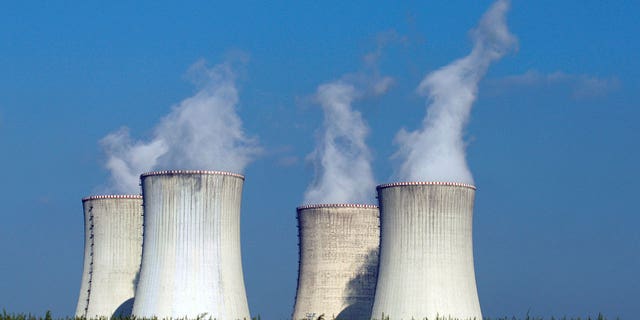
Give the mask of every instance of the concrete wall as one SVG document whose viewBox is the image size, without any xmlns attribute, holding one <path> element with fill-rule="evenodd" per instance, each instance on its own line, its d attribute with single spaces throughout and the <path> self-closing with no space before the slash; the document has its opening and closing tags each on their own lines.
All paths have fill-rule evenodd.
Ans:
<svg viewBox="0 0 640 320">
<path fill-rule="evenodd" d="M 298 208 L 297 213 L 299 232 L 299 270 L 297 291 L 293 315 L 293 320 L 306 319 L 315 319 L 324 313 L 326 320 L 334 318 L 352 320 L 370 320 L 376 280 L 379 238 L 379 212 L 377 206 L 363 205 L 312 205 Z"/>
<path fill-rule="evenodd" d="M 82 317 L 86 315 L 88 303 L 89 285 L 90 275 L 91 271 L 92 247 L 93 238 L 91 234 L 93 228 L 92 223 L 91 211 L 85 206 L 84 202 L 90 198 L 85 198 L 83 201 L 84 233 L 84 243 L 83 266 L 80 291 L 75 314 L 76 317 Z"/>
<path fill-rule="evenodd" d="M 194 318 L 201 316 L 227 320 L 250 318 L 243 277 L 240 243 L 240 211 L 243 177 L 235 174 L 210 171 L 165 171 L 142 174 L 141 178 L 144 201 L 144 243 L 141 270 L 132 314 L 138 317 L 153 317 Z"/>
<path fill-rule="evenodd" d="M 135 281 L 140 266 L 142 246 L 142 197 L 134 195 L 114 195 L 110 196 L 94 196 L 83 199 L 85 226 L 85 241 L 84 264 L 80 294 L 75 316 L 83 316 L 88 318 L 109 317 L 116 315 L 130 315 L 135 288 Z"/>
<path fill-rule="evenodd" d="M 472 240 L 472 217 L 475 187 L 456 183 L 397 183 L 377 186 L 381 215 L 381 239 L 379 272 L 373 309 L 373 318 L 380 320 L 383 314 L 392 320 L 434 318 L 438 315 L 460 319 L 482 319 L 475 281 Z"/>
</svg>

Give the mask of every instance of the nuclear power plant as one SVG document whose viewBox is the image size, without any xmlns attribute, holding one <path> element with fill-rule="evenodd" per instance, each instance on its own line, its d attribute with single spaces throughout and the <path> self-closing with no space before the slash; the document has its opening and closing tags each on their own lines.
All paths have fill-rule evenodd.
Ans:
<svg viewBox="0 0 640 320">
<path fill-rule="evenodd" d="M 240 210 L 244 176 L 226 172 L 181 170 L 152 172 L 141 174 L 141 181 L 144 206 L 144 231 L 142 260 L 133 309 L 133 316 L 140 317 L 177 318 L 246 319 L 250 318 L 244 283 L 240 244 Z"/>
<path fill-rule="evenodd" d="M 308 319 L 316 319 L 323 314 L 325 319 L 338 319 L 367 320 L 371 319 L 371 311 L 375 289 L 378 261 L 379 231 L 379 212 L 377 206 L 348 204 L 322 204 L 297 207 L 297 215 L 299 235 L 299 264 L 298 281 L 293 316 L 293 320 Z"/>
<path fill-rule="evenodd" d="M 457 319 L 482 319 L 475 279 L 472 234 L 475 187 L 467 184 L 440 182 L 399 182 L 377 186 L 379 206 L 351 204 L 320 204 L 297 207 L 299 246 L 299 267 L 293 319 L 343 319 L 347 320 L 448 318 Z M 244 176 L 234 173 L 215 171 L 175 170 L 141 174 L 142 195 L 109 195 L 84 198 L 85 240 L 84 264 L 80 294 L 76 311 L 77 317 L 96 318 L 132 315 L 139 318 L 246 319 L 250 317 L 244 283 L 240 243 L 240 213 Z"/>
<path fill-rule="evenodd" d="M 475 279 L 472 236 L 472 223 L 475 187 L 467 184 L 439 182 L 399 182 L 377 186 L 379 205 L 335 204 L 304 205 L 297 208 L 299 247 L 298 282 L 292 319 L 296 320 L 317 318 L 355 320 L 382 319 L 434 319 L 438 317 L 457 319 L 482 319 Z M 84 267 L 76 317 L 95 318 L 132 315 L 141 318 L 177 318 L 246 319 L 250 317 L 244 283 L 240 244 L 240 212 L 244 175 L 215 171 L 175 170 L 145 173 L 141 175 L 142 195 L 110 195 L 83 198 L 85 229 Z"/>
<path fill-rule="evenodd" d="M 482 319 L 475 279 L 472 236 L 472 222 L 475 187 L 467 184 L 439 182 L 400 182 L 377 186 L 380 209 L 375 205 L 335 204 L 304 205 L 297 208 L 299 247 L 299 267 L 293 319 L 347 319 L 352 320 L 429 318 Z M 249 319 L 249 310 L 245 291 L 240 246 L 240 210 L 244 177 L 238 174 L 215 171 L 176 170 L 145 173 L 141 175 L 142 195 L 110 195 L 83 198 L 85 229 L 84 266 L 76 316 L 90 318 L 134 315 L 138 317 L 178 318 Z"/>
<path fill-rule="evenodd" d="M 76 317 L 95 318 L 110 318 L 114 316 L 125 316 L 130 315 L 135 291 L 135 281 L 140 265 L 142 249 L 142 197 L 138 195 L 106 195 L 88 197 L 83 199 L 85 239 L 84 244 L 84 262 L 81 286 L 77 307 L 75 313 Z"/>
<path fill-rule="evenodd" d="M 446 318 L 463 319 L 482 319 L 476 285 L 474 269 L 472 237 L 472 219 L 475 187 L 467 184 L 434 182 L 407 182 L 378 185 L 377 189 L 381 216 L 380 258 L 378 279 L 373 308 L 373 318 L 406 319 L 434 319 L 438 316 Z"/>
</svg>

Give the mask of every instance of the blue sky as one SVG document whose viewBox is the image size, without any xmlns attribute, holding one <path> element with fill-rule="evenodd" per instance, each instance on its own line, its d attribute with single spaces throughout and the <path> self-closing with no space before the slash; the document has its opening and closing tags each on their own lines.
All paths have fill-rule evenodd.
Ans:
<svg viewBox="0 0 640 320">
<path fill-rule="evenodd" d="M 364 68 L 363 57 L 387 40 L 377 64 L 381 74 L 395 78 L 387 94 L 357 101 L 354 105 L 371 129 L 367 142 L 374 156 L 373 168 L 377 183 L 388 182 L 394 171 L 395 136 L 400 128 L 417 129 L 425 113 L 425 98 L 415 92 L 425 74 L 468 54 L 472 45 L 468 34 L 492 1 L 378 2 L 380 1 L 266 3 L 249 1 L 214 4 L 202 1 L 185 4 L 153 2 L 94 4 L 63 2 L 17 2 L 0 4 L 0 193 L 2 199 L 0 242 L 0 306 L 11 312 L 73 314 L 77 300 L 82 266 L 83 227 L 81 197 L 100 191 L 110 178 L 98 140 L 125 125 L 136 138 L 148 138 L 160 119 L 197 90 L 186 78 L 187 69 L 202 58 L 214 65 L 234 58 L 246 61 L 238 71 L 239 103 L 237 107 L 247 133 L 258 138 L 264 152 L 246 167 L 242 217 L 243 262 L 250 310 L 266 319 L 286 319 L 292 312 L 297 272 L 296 210 L 315 171 L 305 157 L 312 151 L 323 110 L 311 98 L 319 85 Z M 640 1 L 514 1 L 507 17 L 510 30 L 518 39 L 518 49 L 493 64 L 482 81 L 466 132 L 467 159 L 477 187 L 474 228 L 476 274 L 481 305 L 486 316 L 533 314 L 547 316 L 603 314 L 632 320 L 640 311 L 636 298 L 640 296 L 640 238 L 637 199 L 638 164 L 640 68 L 637 14 Z"/>
</svg>

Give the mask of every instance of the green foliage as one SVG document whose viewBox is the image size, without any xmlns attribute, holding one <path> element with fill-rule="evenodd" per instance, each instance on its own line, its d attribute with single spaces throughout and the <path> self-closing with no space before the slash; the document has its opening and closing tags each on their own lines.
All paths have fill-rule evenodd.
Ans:
<svg viewBox="0 0 640 320">
<path fill-rule="evenodd" d="M 482 319 L 460 319 L 456 318 L 446 317 L 439 316 L 434 319 L 433 318 L 413 319 L 411 320 L 606 320 L 609 319 L 600 313 L 599 313 L 597 317 L 595 318 L 588 316 L 586 318 L 578 317 L 577 318 L 564 316 L 561 318 L 552 317 L 548 318 L 536 316 L 532 316 L 528 311 L 523 318 L 515 317 L 516 316 L 508 317 L 504 317 L 492 318 L 486 317 Z M 388 315 L 382 314 L 381 318 L 373 318 L 373 320 L 392 320 Z M 614 320 L 620 320 L 619 317 Z"/>
<path fill-rule="evenodd" d="M 95 319 L 86 319 L 83 317 L 62 317 L 56 318 L 52 317 L 51 312 L 47 311 L 44 316 L 38 316 L 31 314 L 9 314 L 4 308 L 0 316 L 0 320 L 97 320 Z M 580 317 L 575 318 L 571 318 L 564 316 L 561 318 L 552 317 L 548 318 L 533 316 L 531 316 L 528 311 L 524 318 L 518 318 L 514 316 L 510 317 L 475 319 L 473 320 L 608 320 L 605 316 L 600 313 L 596 317 L 588 316 L 584 318 Z M 138 318 L 134 316 L 127 317 L 112 317 L 111 319 L 103 318 L 100 320 L 169 320 L 169 319 L 147 318 Z M 416 320 L 469 320 L 467 319 L 457 319 L 446 317 L 438 317 L 435 319 L 413 319 Z M 206 314 L 201 314 L 194 320 L 217 320 L 207 317 Z M 326 320 L 324 313 L 317 318 L 317 320 Z M 386 315 L 382 315 L 381 320 L 392 320 Z M 251 320 L 260 320 L 260 316 L 251 318 Z M 171 319 L 172 320 L 190 320 L 185 318 L 179 319 Z M 378 318 L 374 318 L 373 320 L 378 320 Z M 620 320 L 620 318 L 615 318 L 616 320 Z M 343 320 L 349 320 L 347 319 L 340 319 Z"/>
<path fill-rule="evenodd" d="M 205 314 L 197 315 L 199 316 L 195 319 L 180 318 L 166 319 L 167 318 L 160 319 L 156 317 L 152 318 L 138 318 L 134 316 L 120 316 L 108 318 L 91 319 L 87 319 L 84 317 L 58 317 L 56 318 L 52 317 L 51 312 L 47 311 L 44 316 L 38 316 L 30 314 L 22 314 L 8 313 L 4 308 L 0 316 L 0 320 L 218 320 L 213 318 L 209 317 Z M 261 320 L 259 315 L 250 319 L 243 319 L 246 320 Z"/>
</svg>

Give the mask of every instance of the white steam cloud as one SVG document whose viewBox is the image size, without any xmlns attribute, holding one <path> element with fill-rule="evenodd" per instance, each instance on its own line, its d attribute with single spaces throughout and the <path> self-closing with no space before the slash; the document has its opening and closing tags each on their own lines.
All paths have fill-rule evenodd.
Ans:
<svg viewBox="0 0 640 320">
<path fill-rule="evenodd" d="M 353 102 L 368 95 L 380 95 L 385 93 L 394 81 L 390 77 L 380 77 L 374 69 L 373 75 L 357 74 L 347 75 L 340 79 L 332 82 L 320 85 L 316 91 L 315 98 L 322 108 L 324 113 L 324 121 L 315 150 L 308 156 L 314 163 L 316 170 L 316 177 L 305 192 L 304 202 L 308 204 L 345 203 L 369 203 L 373 201 L 373 190 L 375 190 L 375 182 L 371 166 L 371 153 L 365 142 L 369 130 L 362 117 L 360 112 L 352 109 Z M 375 58 L 371 55 L 367 55 L 364 60 L 369 64 L 375 64 Z"/>
<path fill-rule="evenodd" d="M 497 0 L 483 16 L 478 25 L 471 33 L 473 48 L 470 54 L 443 67 L 429 74 L 423 79 L 418 88 L 418 93 L 428 97 L 428 110 L 421 129 L 413 132 L 407 132 L 403 129 L 397 134 L 396 141 L 400 146 L 397 156 L 403 159 L 398 178 L 404 181 L 439 181 L 473 183 L 473 179 L 465 158 L 465 144 L 463 140 L 464 129 L 468 121 L 472 105 L 477 96 L 478 84 L 492 62 L 499 59 L 517 45 L 517 40 L 508 29 L 505 16 L 509 8 L 509 0 Z"/>
<path fill-rule="evenodd" d="M 522 74 L 508 76 L 491 81 L 490 89 L 498 93 L 502 93 L 514 89 L 532 87 L 545 90 L 551 87 L 557 86 L 563 88 L 568 89 L 568 91 L 574 99 L 586 99 L 604 96 L 616 90 L 620 87 L 620 80 L 615 77 L 604 78 L 586 74 L 574 74 L 561 71 L 556 71 L 549 73 L 544 73 L 534 70 L 530 70 Z"/>
<path fill-rule="evenodd" d="M 180 102 L 154 129 L 152 138 L 148 141 L 135 141 L 131 139 L 127 128 L 123 128 L 108 135 L 100 141 L 107 156 L 106 166 L 111 172 L 111 190 L 120 193 L 139 193 L 139 175 L 146 171 L 168 169 L 196 169 L 229 171 L 242 173 L 246 166 L 259 151 L 256 141 L 245 134 L 236 111 L 238 100 L 238 92 L 235 82 L 235 74 L 229 64 L 220 64 L 208 69 L 203 60 L 191 66 L 189 74 L 193 76 L 200 88 L 196 94 Z"/>
</svg>

